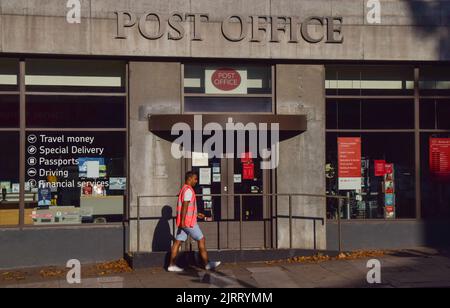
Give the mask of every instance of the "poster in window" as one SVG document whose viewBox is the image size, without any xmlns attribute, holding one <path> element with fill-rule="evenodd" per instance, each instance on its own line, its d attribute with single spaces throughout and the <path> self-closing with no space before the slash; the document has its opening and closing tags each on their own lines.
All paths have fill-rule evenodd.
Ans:
<svg viewBox="0 0 450 308">
<path fill-rule="evenodd" d="M 88 161 L 86 162 L 87 172 L 87 178 L 91 178 L 96 179 L 100 177 L 100 166 L 99 161 Z"/>
<path fill-rule="evenodd" d="M 221 173 L 221 168 L 219 163 L 214 163 L 213 166 L 213 172 L 214 174 L 218 174 Z"/>
<path fill-rule="evenodd" d="M 211 168 L 200 168 L 199 173 L 199 184 L 202 185 L 211 185 Z"/>
<path fill-rule="evenodd" d="M 362 186 L 362 172 L 361 141 L 361 137 L 348 137 L 342 138 L 341 136 L 338 140 L 338 170 L 339 186 L 339 190 L 360 190 Z"/>
<path fill-rule="evenodd" d="M 386 161 L 384 160 L 375 160 L 374 163 L 375 176 L 378 177 L 380 177 L 385 176 L 386 172 Z"/>
<path fill-rule="evenodd" d="M 116 178 L 111 177 L 109 180 L 109 189 L 112 190 L 126 190 L 127 180 L 125 177 L 120 177 Z"/>
<path fill-rule="evenodd" d="M 11 187 L 11 182 L 5 181 L 1 182 L 0 181 L 0 186 L 1 190 L 6 190 L 6 193 L 11 193 L 12 188 Z"/>
<path fill-rule="evenodd" d="M 207 187 L 209 188 L 203 187 L 202 190 L 202 195 L 203 195 L 202 199 L 205 201 L 212 201 L 211 190 L 211 188 Z"/>
<path fill-rule="evenodd" d="M 389 207 L 393 207 L 395 205 L 394 198 L 394 194 L 390 193 L 391 194 L 386 194 L 385 199 L 385 206 Z"/>
<path fill-rule="evenodd" d="M 241 156 L 241 163 L 245 164 L 246 163 L 252 163 L 253 161 L 253 154 L 250 152 L 246 152 L 248 153 L 242 153 Z"/>
<path fill-rule="evenodd" d="M 254 180 L 255 176 L 255 165 L 252 163 L 248 163 L 243 165 L 243 179 L 246 180 Z"/>
<path fill-rule="evenodd" d="M 209 156 L 209 154 L 207 153 L 192 152 L 192 166 L 195 167 L 207 167 L 209 164 L 209 160 L 208 162 Z"/>
<path fill-rule="evenodd" d="M 430 155 L 429 160 L 430 168 L 430 172 L 434 180 L 441 181 L 450 181 L 450 138 L 436 138 L 430 137 L 430 150 L 429 148 Z"/>
<path fill-rule="evenodd" d="M 213 183 L 220 183 L 221 181 L 221 174 L 219 173 L 214 173 L 213 176 Z"/>
<path fill-rule="evenodd" d="M 13 183 L 12 186 L 12 193 L 20 193 L 20 184 L 18 183 Z"/>
<path fill-rule="evenodd" d="M 51 204 L 51 192 L 49 188 L 40 188 L 38 194 L 38 206 L 41 207 L 50 206 Z"/>
<path fill-rule="evenodd" d="M 234 177 L 234 183 L 242 183 L 242 175 L 240 174 L 235 174 Z"/>
</svg>

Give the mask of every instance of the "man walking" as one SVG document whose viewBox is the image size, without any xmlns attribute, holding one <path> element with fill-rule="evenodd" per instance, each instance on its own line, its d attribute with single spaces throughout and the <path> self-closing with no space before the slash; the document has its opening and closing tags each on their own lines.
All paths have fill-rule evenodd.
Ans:
<svg viewBox="0 0 450 308">
<path fill-rule="evenodd" d="M 211 270 L 217 268 L 222 262 L 209 262 L 208 255 L 206 248 L 206 240 L 197 222 L 197 217 L 201 219 L 205 217 L 203 214 L 198 214 L 197 207 L 196 197 L 194 189 L 198 182 L 198 177 L 195 173 L 190 171 L 191 172 L 186 173 L 185 180 L 185 184 L 182 188 L 178 197 L 177 212 L 177 225 L 178 229 L 175 241 L 171 250 L 170 262 L 168 269 L 169 272 L 180 272 L 184 270 L 175 264 L 176 260 L 181 244 L 185 242 L 188 238 L 189 235 L 198 243 L 199 253 L 206 270 Z"/>
</svg>

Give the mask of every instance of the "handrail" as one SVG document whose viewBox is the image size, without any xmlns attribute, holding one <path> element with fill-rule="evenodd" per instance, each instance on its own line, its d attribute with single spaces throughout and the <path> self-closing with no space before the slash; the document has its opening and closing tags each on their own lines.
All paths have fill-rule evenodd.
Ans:
<svg viewBox="0 0 450 308">
<path fill-rule="evenodd" d="M 291 250 L 293 247 L 293 230 L 292 225 L 294 217 L 292 213 L 293 206 L 292 201 L 292 197 L 307 197 L 316 198 L 333 199 L 338 200 L 338 246 L 339 254 L 342 250 L 342 239 L 341 212 L 343 201 L 345 200 L 349 201 L 351 197 L 344 196 L 312 194 L 298 193 L 275 193 L 251 194 L 248 193 L 244 194 L 196 194 L 197 197 L 240 197 L 240 217 L 239 221 L 240 239 L 240 250 L 243 249 L 242 237 L 243 231 L 242 206 L 243 202 L 243 197 L 289 197 L 289 246 Z M 142 209 L 141 200 L 143 199 L 158 198 L 178 198 L 178 195 L 143 195 L 137 197 L 137 253 L 140 253 L 140 228 L 141 220 L 146 218 L 141 216 L 141 207 Z M 278 219 L 280 216 L 277 208 L 275 217 L 272 213 L 271 218 L 276 220 L 278 227 Z"/>
</svg>

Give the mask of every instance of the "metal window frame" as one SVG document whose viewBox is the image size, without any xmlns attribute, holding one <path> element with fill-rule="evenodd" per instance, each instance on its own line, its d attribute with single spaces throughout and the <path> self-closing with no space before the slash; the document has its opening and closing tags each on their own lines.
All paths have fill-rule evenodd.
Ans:
<svg viewBox="0 0 450 308">
<path fill-rule="evenodd" d="M 26 91 L 25 79 L 26 73 L 26 62 L 33 58 L 20 58 L 18 62 L 19 67 L 18 84 L 19 91 L 0 91 L 0 95 L 15 95 L 19 96 L 19 106 L 20 111 L 19 118 L 19 127 L 15 128 L 0 128 L 0 132 L 19 132 L 19 180 L 20 184 L 19 203 L 18 212 L 19 210 L 19 220 L 18 224 L 12 225 L 0 225 L 0 229 L 54 229 L 71 227 L 84 228 L 88 228 L 106 226 L 122 226 L 129 221 L 130 213 L 129 201 L 130 187 L 129 181 L 127 181 L 127 189 L 124 194 L 125 203 L 124 201 L 123 221 L 119 223 L 108 223 L 100 225 L 90 224 L 45 225 L 29 225 L 25 224 L 25 212 L 26 148 L 26 133 L 31 132 L 47 131 L 50 132 L 67 132 L 71 131 L 90 132 L 125 132 L 126 138 L 124 164 L 127 180 L 129 177 L 130 166 L 129 159 L 129 141 L 130 143 L 129 118 L 130 107 L 129 98 L 129 61 L 124 61 L 125 77 L 125 92 L 114 92 L 110 93 L 104 92 L 72 92 Z M 107 97 L 124 97 L 126 106 L 126 126 L 122 128 L 85 128 L 81 127 L 73 128 L 26 128 L 26 97 L 30 95 L 37 96 L 84 96 Z"/>
<path fill-rule="evenodd" d="M 236 98 L 272 98 L 271 112 L 251 112 L 251 114 L 259 115 L 276 114 L 275 85 L 276 87 L 275 74 L 275 64 L 266 64 L 270 70 L 270 74 L 271 94 L 250 94 L 228 95 L 216 94 L 194 93 L 186 93 L 184 84 L 185 68 L 186 63 L 184 61 L 181 65 L 181 114 L 199 114 L 199 112 L 186 112 L 185 109 L 185 97 L 213 97 Z M 264 66 L 262 65 L 250 64 L 242 62 L 237 61 L 236 63 L 229 63 L 230 66 L 236 65 L 244 67 L 245 66 Z M 200 112 L 202 114 L 243 114 L 240 112 Z M 209 65 L 214 65 L 214 61 L 206 64 Z M 195 64 L 201 65 L 201 63 L 197 63 Z"/>
<path fill-rule="evenodd" d="M 422 183 L 421 174 L 422 176 L 421 164 L 422 160 L 421 155 L 421 133 L 450 133 L 450 129 L 421 129 L 420 124 L 420 104 L 423 99 L 439 100 L 444 99 L 450 99 L 450 96 L 444 95 L 421 95 L 420 90 L 420 77 L 421 65 L 414 65 L 414 95 L 395 96 L 389 95 L 383 96 L 377 95 L 373 96 L 363 95 L 326 95 L 326 100 L 340 100 L 345 99 L 366 100 L 379 99 L 394 100 L 398 101 L 403 100 L 413 100 L 414 108 L 414 129 L 338 129 L 326 129 L 326 133 L 410 133 L 414 133 L 415 176 L 415 218 L 398 218 L 388 221 L 402 221 L 409 220 L 418 221 L 422 219 Z M 382 219 L 366 219 L 362 221 L 386 221 Z M 349 222 L 354 221 L 360 221 L 362 220 L 348 220 Z"/>
</svg>

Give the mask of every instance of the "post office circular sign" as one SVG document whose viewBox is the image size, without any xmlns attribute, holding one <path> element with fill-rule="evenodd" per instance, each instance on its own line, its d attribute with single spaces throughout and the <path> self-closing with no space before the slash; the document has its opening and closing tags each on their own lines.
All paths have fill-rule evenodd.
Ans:
<svg viewBox="0 0 450 308">
<path fill-rule="evenodd" d="M 220 68 L 213 72 L 211 79 L 211 83 L 219 90 L 227 92 L 233 91 L 240 87 L 242 82 L 242 78 L 239 72 L 234 69 L 230 68 Z"/>
</svg>

